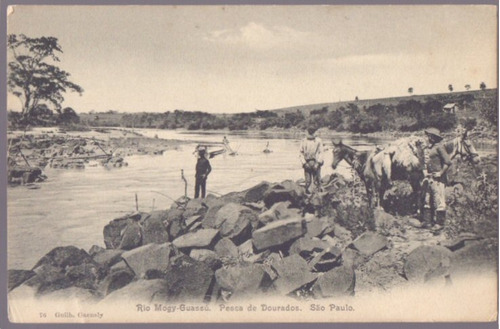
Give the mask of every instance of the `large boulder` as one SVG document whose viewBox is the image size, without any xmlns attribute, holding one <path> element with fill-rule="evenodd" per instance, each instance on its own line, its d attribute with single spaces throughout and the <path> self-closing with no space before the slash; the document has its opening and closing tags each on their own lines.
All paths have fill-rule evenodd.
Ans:
<svg viewBox="0 0 500 329">
<path fill-rule="evenodd" d="M 330 248 L 330 245 L 326 242 L 318 239 L 314 239 L 309 237 L 303 237 L 298 239 L 290 246 L 289 253 L 290 255 L 297 254 L 307 260 L 311 258 L 312 256 Z"/>
<path fill-rule="evenodd" d="M 374 232 L 365 232 L 355 240 L 352 243 L 352 247 L 357 250 L 362 254 L 366 256 L 369 256 L 387 247 L 389 243 L 387 239 L 383 236 Z"/>
<path fill-rule="evenodd" d="M 167 224 L 167 228 L 170 239 L 172 240 L 185 233 L 187 228 L 186 227 L 183 215 L 185 210 L 181 208 L 173 208 L 168 211 L 167 221 L 166 219 Z"/>
<path fill-rule="evenodd" d="M 334 235 L 339 241 L 342 245 L 346 246 L 352 242 L 353 237 L 351 231 L 348 230 L 342 226 L 338 224 L 334 224 Z"/>
<path fill-rule="evenodd" d="M 315 298 L 338 297 L 346 296 L 350 296 L 354 295 L 355 281 L 355 273 L 351 266 L 341 266 L 333 269 L 327 272 L 320 276 L 313 286 L 312 291 Z"/>
<path fill-rule="evenodd" d="M 238 258 L 239 253 L 238 252 L 238 247 L 228 238 L 224 238 L 220 240 L 215 244 L 214 249 L 215 253 L 221 258 Z"/>
<path fill-rule="evenodd" d="M 405 261 L 403 269 L 406 277 L 409 281 L 422 283 L 441 278 L 446 278 L 449 274 L 451 262 L 452 252 L 446 248 L 441 246 L 431 246 L 423 245 L 411 251 Z"/>
<path fill-rule="evenodd" d="M 332 246 L 316 254 L 312 254 L 314 257 L 308 262 L 309 266 L 317 271 L 324 272 L 329 270 L 339 265 L 340 259 L 342 253 L 340 249 L 334 246 Z"/>
<path fill-rule="evenodd" d="M 127 224 L 124 230 L 120 244 L 117 249 L 130 250 L 141 246 L 142 242 L 142 229 L 140 225 L 136 221 L 132 221 Z"/>
<path fill-rule="evenodd" d="M 230 203 L 220 208 L 216 215 L 215 227 L 220 229 L 221 236 L 233 239 L 237 239 L 249 232 L 251 223 L 257 221 L 257 217 L 253 211 L 247 207 L 234 203 Z"/>
<path fill-rule="evenodd" d="M 232 298 L 253 295 L 259 292 L 262 284 L 266 275 L 266 273 L 261 264 L 239 264 L 238 265 L 226 268 L 222 268 L 216 271 L 215 277 L 220 287 L 233 293 Z"/>
<path fill-rule="evenodd" d="M 451 259 L 451 271 L 452 275 L 463 274 L 468 274 L 490 272 L 495 273 L 498 267 L 498 241 L 494 239 L 483 239 L 485 240 L 473 241 L 465 241 L 463 247 L 453 252 Z"/>
<path fill-rule="evenodd" d="M 254 245 L 257 250 L 261 250 L 272 247 L 281 245 L 287 242 L 303 235 L 306 231 L 305 223 L 299 216 L 298 218 L 294 218 L 273 222 L 253 232 L 252 236 Z"/>
<path fill-rule="evenodd" d="M 207 212 L 203 218 L 201 224 L 203 228 L 215 228 L 215 222 L 217 219 L 217 214 L 222 207 L 224 207 L 224 203 L 219 201 L 216 204 L 215 202 L 208 208 Z"/>
<path fill-rule="evenodd" d="M 143 233 L 142 240 L 142 244 L 145 245 L 152 243 L 161 244 L 169 241 L 169 235 L 165 226 L 164 221 L 166 221 L 168 217 L 168 211 L 155 211 L 149 216 L 144 219 L 142 223 Z"/>
<path fill-rule="evenodd" d="M 217 253 L 211 250 L 207 249 L 192 249 L 189 255 L 192 258 L 197 261 L 203 262 L 204 263 L 213 270 L 219 269 L 222 264 L 221 260 Z"/>
<path fill-rule="evenodd" d="M 130 267 L 137 277 L 142 278 L 150 271 L 163 272 L 167 270 L 170 262 L 170 257 L 174 252 L 172 245 L 168 242 L 163 244 L 149 244 L 126 252 L 122 254 L 122 257 L 129 267 Z"/>
<path fill-rule="evenodd" d="M 124 217 L 117 218 L 111 221 L 105 226 L 103 230 L 104 242 L 107 249 L 118 249 L 122 240 L 123 233 L 128 224 L 132 222 L 136 222 L 141 220 L 144 214 L 139 213 L 135 213 L 135 214 L 123 216 Z"/>
<path fill-rule="evenodd" d="M 204 248 L 210 246 L 212 242 L 217 235 L 219 230 L 213 229 L 201 229 L 196 231 L 187 233 L 179 237 L 172 242 L 173 245 L 178 248 Z"/>
<path fill-rule="evenodd" d="M 278 277 L 273 283 L 274 286 L 277 292 L 282 295 L 286 295 L 296 290 L 313 281 L 317 278 L 317 275 L 311 272 L 307 263 L 303 258 L 298 255 L 291 255 L 273 263 L 271 266 L 276 272 Z"/>
<path fill-rule="evenodd" d="M 106 268 L 109 268 L 117 263 L 122 260 L 121 256 L 124 252 L 124 250 L 114 249 L 107 249 L 97 253 L 93 256 L 93 260 L 95 263 L 100 265 Z"/>
<path fill-rule="evenodd" d="M 279 202 L 272 205 L 271 208 L 259 214 L 258 219 L 261 224 L 265 225 L 269 223 L 280 219 L 284 219 L 296 217 L 300 215 L 300 210 L 296 208 L 290 208 L 290 201 L 286 201 L 284 202 Z"/>
<path fill-rule="evenodd" d="M 90 256 L 85 250 L 72 246 L 65 246 L 63 247 L 57 247 L 53 249 L 48 253 L 41 258 L 35 265 L 33 269 L 43 265 L 49 265 L 63 269 L 67 266 L 73 266 L 92 262 L 92 258 Z"/>
<path fill-rule="evenodd" d="M 299 185 L 292 181 L 289 180 L 273 186 L 265 193 L 264 198 L 264 202 L 267 208 L 269 208 L 276 203 L 286 201 L 290 201 L 292 207 L 300 207 L 302 204 L 304 194 L 304 190 Z"/>
<path fill-rule="evenodd" d="M 185 210 L 182 217 L 186 218 L 197 215 L 202 216 L 207 212 L 208 207 L 204 204 L 202 199 L 190 199 L 186 205 Z"/>
<path fill-rule="evenodd" d="M 23 286 L 26 285 L 26 286 L 34 288 L 38 296 L 39 295 L 46 294 L 56 290 L 68 288 L 68 287 L 72 286 L 70 279 L 66 276 L 61 268 L 48 264 L 44 264 L 39 266 L 35 268 L 36 275 L 24 282 Z"/>
<path fill-rule="evenodd" d="M 105 279 L 100 282 L 98 289 L 101 294 L 105 296 L 109 294 L 114 291 L 124 287 L 133 281 L 135 276 L 134 272 L 129 269 L 124 269 L 122 270 L 116 270 L 111 272 Z"/>
<path fill-rule="evenodd" d="M 174 302 L 178 301 L 187 302 L 202 302 L 209 290 L 214 274 L 211 268 L 204 263 L 195 260 L 185 255 L 181 255 L 172 259 L 171 265 L 165 275 L 165 286 L 154 298 L 155 301 L 165 301 Z"/>
<path fill-rule="evenodd" d="M 363 255 L 358 251 L 350 248 L 345 248 L 342 252 L 341 256 L 343 265 L 352 267 L 352 268 L 356 269 L 361 265 L 366 262 L 368 257 L 367 257 Z"/>
<path fill-rule="evenodd" d="M 65 274 L 74 286 L 86 289 L 96 289 L 98 281 L 103 278 L 105 273 L 104 269 L 91 263 L 85 263 L 79 265 L 68 267 Z"/>
<path fill-rule="evenodd" d="M 36 275 L 37 274 L 33 271 L 29 270 L 8 270 L 8 290 L 9 292 L 17 287 L 29 279 Z"/>
<path fill-rule="evenodd" d="M 237 247 L 238 249 L 238 254 L 239 258 L 245 262 L 252 263 L 259 262 L 263 262 L 269 254 L 268 250 L 260 253 L 257 253 L 254 249 L 253 243 L 251 239 L 249 239 Z"/>
<path fill-rule="evenodd" d="M 306 229 L 307 227 L 306 237 L 314 237 L 323 236 L 323 235 L 332 233 L 334 230 L 334 220 L 327 217 L 315 218 L 317 217 L 315 217 L 311 219 L 306 221 Z"/>
<path fill-rule="evenodd" d="M 270 187 L 270 184 L 267 182 L 261 182 L 261 183 L 243 192 L 243 201 L 248 203 L 252 203 L 257 202 L 263 200 L 265 194 Z"/>
</svg>

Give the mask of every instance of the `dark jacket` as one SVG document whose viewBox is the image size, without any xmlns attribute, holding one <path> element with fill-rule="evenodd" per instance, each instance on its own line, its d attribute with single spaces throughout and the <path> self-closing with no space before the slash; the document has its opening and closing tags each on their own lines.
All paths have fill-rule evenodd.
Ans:
<svg viewBox="0 0 500 329">
<path fill-rule="evenodd" d="M 211 169 L 210 162 L 205 157 L 201 157 L 197 160 L 196 167 L 196 172 L 195 176 L 199 178 L 200 177 L 204 175 L 205 175 L 206 178 L 210 172 L 212 168 Z"/>
</svg>

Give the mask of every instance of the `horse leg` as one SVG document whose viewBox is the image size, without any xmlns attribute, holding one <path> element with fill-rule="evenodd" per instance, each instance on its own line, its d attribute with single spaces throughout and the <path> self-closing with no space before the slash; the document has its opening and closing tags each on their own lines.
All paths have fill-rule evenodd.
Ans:
<svg viewBox="0 0 500 329">
<path fill-rule="evenodd" d="M 424 186 L 424 182 L 423 181 L 419 175 L 414 175 L 410 177 L 410 183 L 412 187 L 413 194 L 413 198 L 415 203 L 414 205 L 416 208 L 417 212 L 421 217 L 423 214 L 424 207 L 425 203 L 425 200 L 426 186 Z"/>
<path fill-rule="evenodd" d="M 369 206 L 370 208 L 373 207 L 373 191 L 372 187 L 371 187 L 369 182 L 366 182 L 365 185 L 368 201 Z"/>
</svg>

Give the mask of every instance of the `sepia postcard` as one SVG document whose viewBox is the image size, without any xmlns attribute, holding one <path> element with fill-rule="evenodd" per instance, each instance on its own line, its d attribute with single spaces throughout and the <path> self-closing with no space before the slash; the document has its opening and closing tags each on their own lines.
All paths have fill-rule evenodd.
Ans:
<svg viewBox="0 0 500 329">
<path fill-rule="evenodd" d="M 7 304 L 9 323 L 261 323 L 494 322 L 498 321 L 498 9 L 496 5 L 278 5 L 177 6 L 163 5 L 16 5 L 7 7 L 6 73 L 7 99 Z"/>
</svg>

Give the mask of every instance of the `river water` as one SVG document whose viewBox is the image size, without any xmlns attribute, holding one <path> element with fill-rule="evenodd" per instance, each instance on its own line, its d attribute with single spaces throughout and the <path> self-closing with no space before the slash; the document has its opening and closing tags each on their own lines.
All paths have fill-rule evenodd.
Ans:
<svg viewBox="0 0 500 329">
<path fill-rule="evenodd" d="M 196 160 L 193 152 L 197 142 L 221 142 L 225 133 L 218 132 L 196 133 L 147 129 L 135 130 L 150 137 L 184 140 L 190 142 L 175 150 L 168 150 L 162 155 L 140 155 L 127 157 L 128 167 L 107 169 L 100 166 L 77 170 L 45 169 L 48 180 L 40 185 L 40 189 L 29 189 L 23 186 L 7 188 L 8 225 L 8 268 L 13 269 L 30 269 L 39 258 L 55 247 L 73 245 L 87 250 L 93 245 L 104 246 L 102 229 L 110 220 L 135 211 L 135 197 L 137 193 L 139 210 L 147 212 L 153 210 L 169 208 L 173 200 L 184 195 L 184 184 L 180 177 L 182 168 L 188 183 L 188 196 L 193 197 L 194 171 Z M 304 177 L 298 156 L 299 145 L 302 135 L 290 133 L 273 134 L 256 132 L 243 134 L 227 134 L 231 146 L 238 154 L 234 156 L 219 155 L 210 160 L 213 169 L 207 181 L 208 192 L 217 195 L 246 189 L 263 181 L 278 182 L 288 179 L 296 180 Z M 356 137 L 344 138 L 345 143 L 361 150 L 369 148 L 376 144 L 384 144 L 390 140 Z M 333 173 L 331 168 L 332 154 L 330 150 L 326 154 L 322 175 Z M 352 175 L 350 170 L 343 161 L 336 170 L 347 176 Z M 268 141 L 272 153 L 262 153 Z"/>
</svg>

